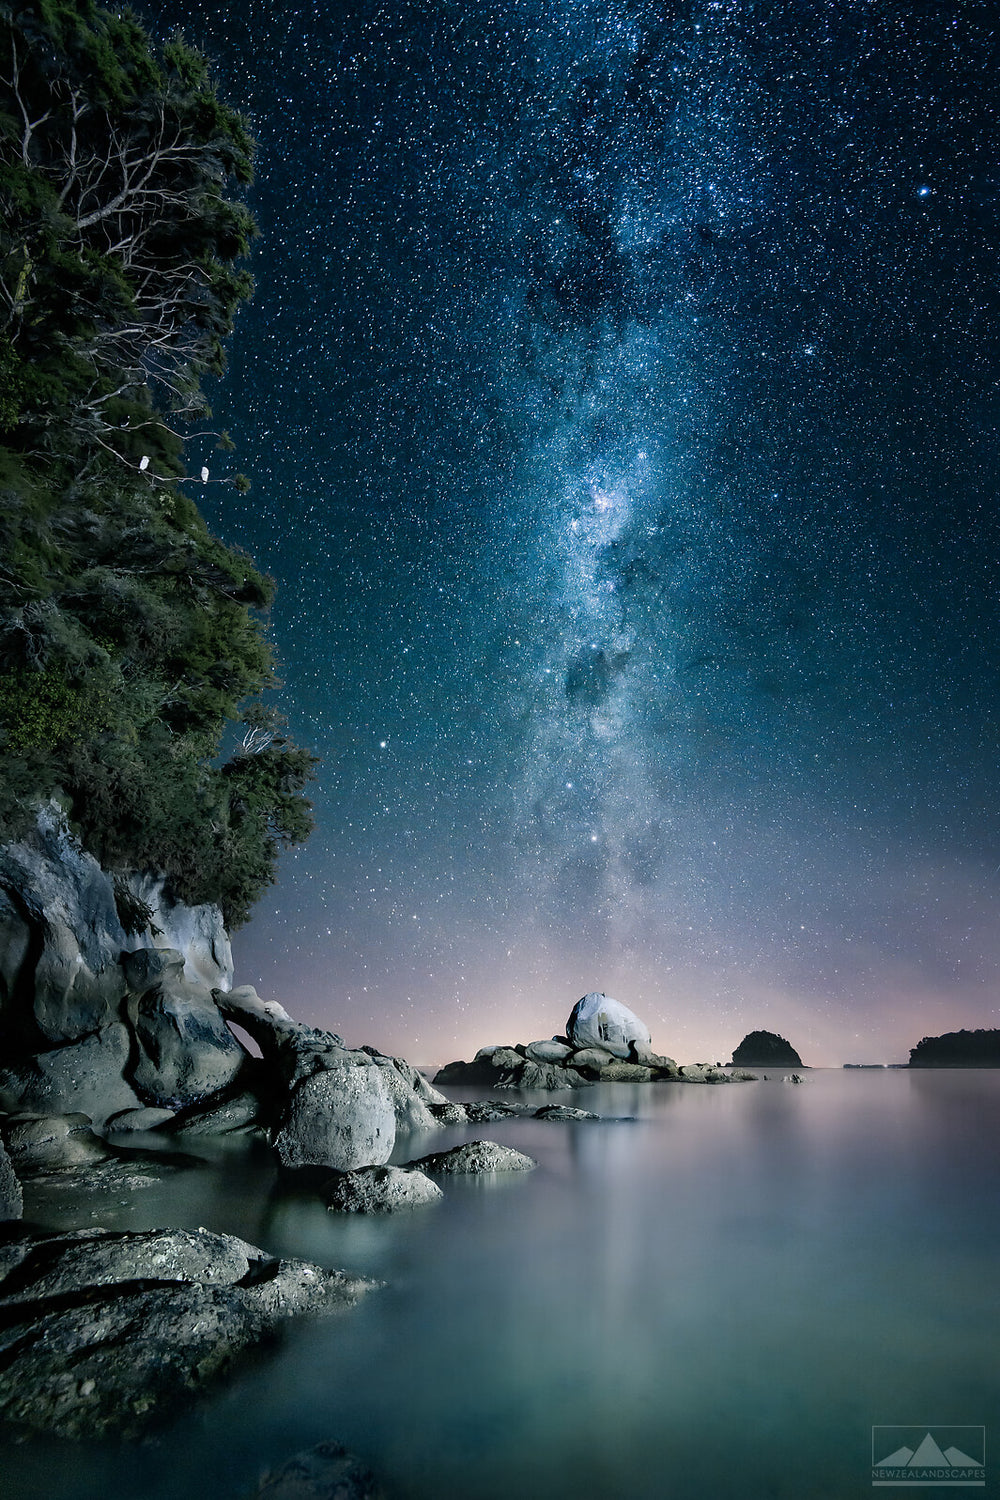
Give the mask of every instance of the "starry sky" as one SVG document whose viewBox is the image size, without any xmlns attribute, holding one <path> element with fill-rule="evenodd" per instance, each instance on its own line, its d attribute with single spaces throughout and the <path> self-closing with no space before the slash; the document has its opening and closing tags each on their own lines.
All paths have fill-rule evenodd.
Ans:
<svg viewBox="0 0 1000 1500">
<path fill-rule="evenodd" d="M 293 735 L 322 757 L 314 796 L 319 826 L 235 941 L 238 976 L 304 1019 L 426 1064 L 559 1032 L 579 995 L 600 988 L 641 1014 L 658 1048 L 681 1060 L 725 1058 L 748 1029 L 781 1031 L 812 1064 L 901 1060 L 923 1034 L 998 1023 L 1000 856 L 997 579 L 1000 377 L 1000 19 L 992 4 L 843 0 L 395 0 L 232 6 L 224 0 L 173 0 L 144 10 L 155 35 L 177 24 L 215 59 L 222 92 L 246 111 L 258 140 L 256 298 L 242 314 L 214 406 L 255 486 L 249 497 L 211 484 L 196 494 L 213 528 L 250 551 L 279 583 L 271 620 Z"/>
</svg>

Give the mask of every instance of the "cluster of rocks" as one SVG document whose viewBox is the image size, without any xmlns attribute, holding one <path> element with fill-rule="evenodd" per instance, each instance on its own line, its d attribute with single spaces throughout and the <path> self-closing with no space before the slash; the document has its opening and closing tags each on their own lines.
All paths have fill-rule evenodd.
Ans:
<svg viewBox="0 0 1000 1500">
<path fill-rule="evenodd" d="M 172 1415 L 229 1368 L 242 1352 L 278 1332 L 287 1319 L 306 1313 L 325 1313 L 354 1304 L 375 1283 L 296 1260 L 275 1259 L 233 1236 L 173 1229 L 124 1234 L 97 1230 L 39 1235 L 8 1224 L 0 1238 L 0 1417 L 18 1431 L 52 1433 L 64 1437 L 139 1436 L 152 1424 Z"/>
<path fill-rule="evenodd" d="M 654 1053 L 647 1026 L 625 1006 L 600 992 L 590 992 L 577 1002 L 569 1016 L 565 1035 L 526 1044 L 488 1046 L 479 1050 L 471 1062 L 451 1062 L 437 1073 L 434 1083 L 484 1085 L 497 1089 L 530 1089 L 555 1090 L 580 1087 L 596 1082 L 647 1083 L 661 1081 L 720 1083 L 731 1081 L 728 1073 L 710 1064 L 679 1065 L 671 1058 Z"/>
</svg>

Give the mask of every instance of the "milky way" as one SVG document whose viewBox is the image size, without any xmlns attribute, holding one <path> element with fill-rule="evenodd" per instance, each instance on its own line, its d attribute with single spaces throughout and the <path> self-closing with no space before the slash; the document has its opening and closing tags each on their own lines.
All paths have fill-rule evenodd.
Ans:
<svg viewBox="0 0 1000 1500">
<path fill-rule="evenodd" d="M 223 91 L 246 107 L 259 140 L 257 298 L 243 317 L 216 405 L 255 480 L 251 501 L 219 500 L 211 523 L 254 553 L 280 584 L 273 620 L 293 732 L 323 757 L 316 797 L 320 826 L 236 945 L 243 975 L 312 1019 L 425 1061 L 558 1030 L 579 993 L 606 988 L 647 1017 L 658 1046 L 681 1057 L 720 1056 L 753 1027 L 781 1030 L 817 1062 L 900 1058 L 925 1032 L 996 1023 L 998 697 L 996 639 L 998 340 L 998 31 L 989 7 L 809 3 L 388 5 L 280 6 L 253 20 L 206 1 L 165 6 L 155 26 L 176 20 L 216 58 Z"/>
</svg>

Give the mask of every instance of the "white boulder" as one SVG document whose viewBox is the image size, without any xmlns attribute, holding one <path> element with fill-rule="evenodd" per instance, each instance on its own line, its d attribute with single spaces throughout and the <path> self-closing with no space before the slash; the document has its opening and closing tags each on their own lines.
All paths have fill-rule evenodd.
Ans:
<svg viewBox="0 0 1000 1500">
<path fill-rule="evenodd" d="M 651 1041 L 649 1030 L 637 1016 L 621 1003 L 598 992 L 590 992 L 578 1001 L 571 1012 L 566 1028 L 566 1035 L 576 1049 L 592 1047 L 600 1048 L 618 1058 L 628 1059 L 633 1048 L 649 1048 Z"/>
</svg>

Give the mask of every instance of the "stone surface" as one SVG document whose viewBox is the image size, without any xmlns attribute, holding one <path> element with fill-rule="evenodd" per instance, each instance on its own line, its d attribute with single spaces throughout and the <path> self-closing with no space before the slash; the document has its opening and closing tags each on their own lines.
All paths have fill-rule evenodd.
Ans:
<svg viewBox="0 0 1000 1500">
<path fill-rule="evenodd" d="M 464 1107 L 467 1120 L 474 1123 L 485 1123 L 513 1117 L 522 1113 L 523 1110 L 505 1102 L 504 1101 L 474 1101 L 466 1103 Z"/>
<path fill-rule="evenodd" d="M 111 1135 L 138 1133 L 157 1130 L 161 1127 L 170 1124 L 175 1118 L 175 1112 L 168 1109 L 149 1107 L 140 1107 L 125 1110 L 109 1118 L 105 1124 L 105 1132 Z"/>
<path fill-rule="evenodd" d="M 649 1030 L 641 1020 L 624 1005 L 599 992 L 588 992 L 574 1007 L 567 1022 L 566 1035 L 575 1048 L 600 1047 L 615 1056 L 627 1060 L 633 1043 L 649 1046 L 651 1041 Z"/>
<path fill-rule="evenodd" d="M 728 1073 L 712 1064 L 694 1064 L 681 1065 L 679 1071 L 682 1081 L 713 1084 L 729 1083 L 733 1081 Z"/>
<path fill-rule="evenodd" d="M 799 1055 L 787 1040 L 776 1034 L 761 1030 L 752 1032 L 746 1035 L 733 1053 L 732 1061 L 734 1065 L 747 1066 L 803 1066 Z"/>
<path fill-rule="evenodd" d="M 143 1103 L 159 1107 L 178 1108 L 199 1102 L 233 1084 L 248 1055 L 229 1029 L 208 989 L 183 977 L 184 955 L 174 950 L 141 951 L 122 960 L 128 988 L 127 1015 L 137 1047 L 135 1058 L 126 1069 L 129 1081 Z"/>
<path fill-rule="evenodd" d="M 107 1148 L 92 1130 L 90 1119 L 81 1112 L 50 1116 L 23 1115 L 0 1118 L 0 1127 L 7 1152 L 18 1173 L 56 1170 L 66 1167 L 86 1166 L 104 1161 L 109 1155 Z"/>
<path fill-rule="evenodd" d="M 586 1046 L 573 1051 L 570 1058 L 570 1064 L 575 1068 L 592 1074 L 601 1072 L 615 1060 L 615 1056 L 604 1048 L 593 1046 Z"/>
<path fill-rule="evenodd" d="M 435 1175 L 521 1171 L 532 1170 L 536 1164 L 529 1156 L 501 1144 L 485 1140 L 479 1140 L 463 1144 L 444 1152 L 431 1154 L 408 1164 L 421 1171 Z"/>
<path fill-rule="evenodd" d="M 370 1165 L 381 1165 L 387 1161 L 395 1143 L 396 1123 L 394 1102 L 381 1068 L 365 1060 L 367 1065 L 350 1062 L 315 1072 L 298 1083 L 291 1094 L 275 1144 L 282 1165 L 293 1168 L 320 1165 L 343 1171 Z"/>
<path fill-rule="evenodd" d="M 408 1209 L 439 1200 L 443 1196 L 439 1187 L 420 1171 L 396 1166 L 384 1165 L 363 1168 L 340 1175 L 331 1181 L 324 1190 L 328 1209 L 350 1213 L 384 1213 Z"/>
<path fill-rule="evenodd" d="M 254 1494 L 253 1500 L 385 1500 L 384 1494 L 371 1470 L 339 1443 L 326 1442 L 295 1456 L 280 1468 L 265 1475 Z"/>
<path fill-rule="evenodd" d="M 452 1101 L 448 1101 L 441 1105 L 433 1105 L 429 1106 L 434 1117 L 439 1125 L 464 1123 L 470 1118 L 466 1105 Z"/>
<path fill-rule="evenodd" d="M 5 1147 L 0 1140 L 0 1222 L 21 1218 L 23 1210 L 23 1201 L 21 1185 Z"/>
<path fill-rule="evenodd" d="M 258 1124 L 261 1118 L 261 1103 L 257 1095 L 250 1091 L 243 1091 L 233 1096 L 213 1104 L 206 1108 L 198 1107 L 179 1112 L 169 1127 L 170 1134 L 179 1138 L 202 1136 L 223 1135 L 250 1130 Z"/>
<path fill-rule="evenodd" d="M 608 1064 L 601 1072 L 601 1082 L 612 1082 L 649 1083 L 654 1075 L 651 1068 L 632 1063 L 617 1060 Z"/>
<path fill-rule="evenodd" d="M 558 1064 L 565 1063 L 573 1049 L 565 1043 L 553 1040 L 533 1042 L 526 1047 L 526 1057 L 535 1062 L 546 1064 L 554 1063 Z"/>
<path fill-rule="evenodd" d="M 533 1117 L 541 1120 L 558 1121 L 596 1120 L 601 1117 L 592 1112 L 563 1105 L 549 1105 L 536 1110 Z"/>
<path fill-rule="evenodd" d="M 219 907 L 209 904 L 191 906 L 171 901 L 166 893 L 163 878 L 133 875 L 128 878 L 129 888 L 137 899 L 151 910 L 150 926 L 142 933 L 127 935 L 122 946 L 126 950 L 148 946 L 179 951 L 183 954 L 183 974 L 187 980 L 209 990 L 216 988 L 226 992 L 231 988 L 234 969 L 230 940 Z"/>
<path fill-rule="evenodd" d="M 18 1060 L 0 1069 L 0 1102 L 7 1110 L 50 1114 L 83 1112 L 100 1128 L 110 1115 L 138 1106 L 141 1100 L 122 1074 L 130 1059 L 131 1043 L 128 1028 L 117 1020 L 90 1036 Z"/>
<path fill-rule="evenodd" d="M 276 1261 L 233 1237 L 175 1230 L 110 1235 L 98 1230 L 59 1235 L 8 1234 L 0 1243 L 0 1416 L 17 1429 L 69 1438 L 137 1437 L 157 1420 L 173 1414 L 236 1359 L 241 1352 L 277 1329 L 287 1317 L 351 1305 L 371 1286 L 360 1278 L 294 1261 Z"/>
</svg>

